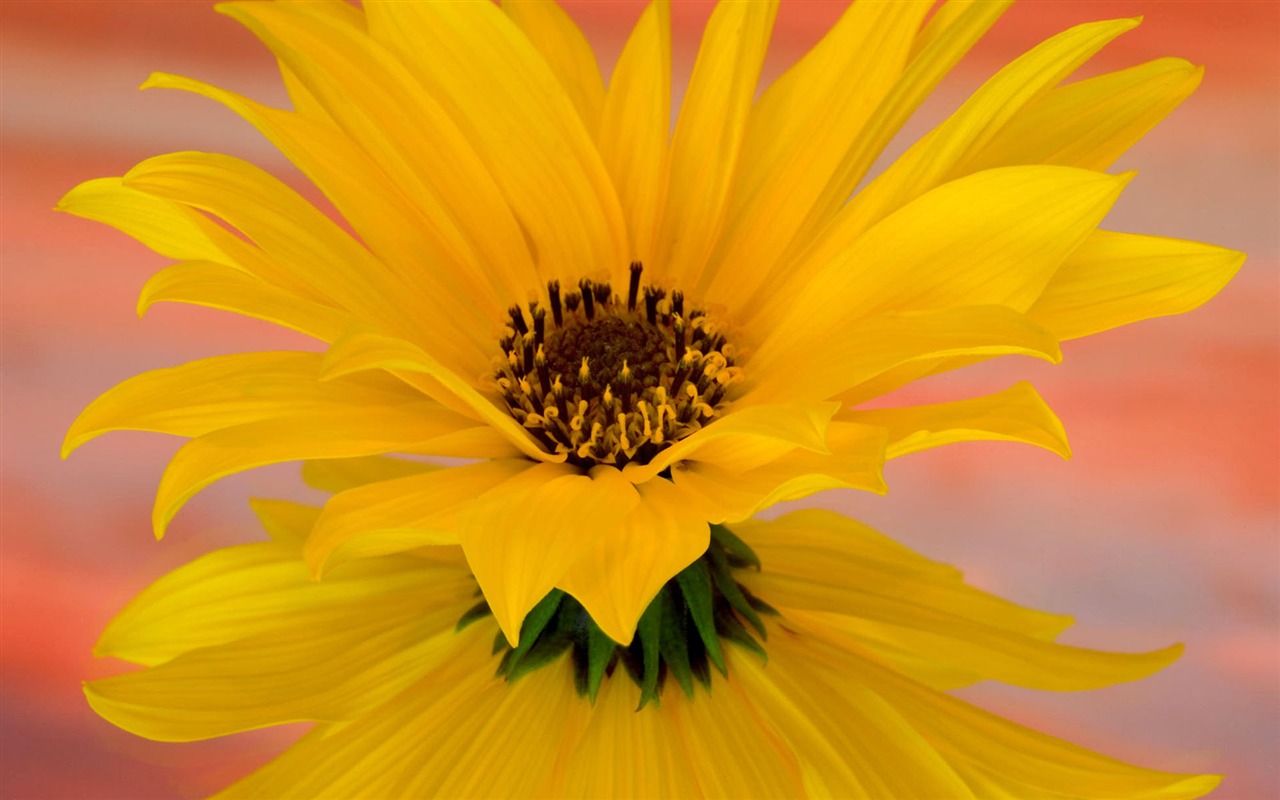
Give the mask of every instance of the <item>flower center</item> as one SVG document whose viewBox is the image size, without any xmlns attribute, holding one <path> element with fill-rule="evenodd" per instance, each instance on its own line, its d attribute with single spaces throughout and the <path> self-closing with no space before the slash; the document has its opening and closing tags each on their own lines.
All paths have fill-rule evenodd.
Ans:
<svg viewBox="0 0 1280 800">
<path fill-rule="evenodd" d="M 763 642 L 767 635 L 761 615 L 779 614 L 733 578 L 733 570 L 761 566 L 750 547 L 724 526 L 711 525 L 712 538 L 707 553 L 666 583 L 643 613 L 631 645 L 620 646 L 601 631 L 580 603 L 560 590 L 553 590 L 527 615 L 521 627 L 519 646 L 511 648 L 500 630 L 495 636 L 493 654 L 503 653 L 496 673 L 512 682 L 570 652 L 578 694 L 594 702 L 603 681 L 616 675 L 619 667 L 641 688 L 641 707 L 653 700 L 656 704 L 665 686 L 672 677 L 691 700 L 697 683 L 710 690 L 711 667 L 728 677 L 722 650 L 726 642 L 765 657 Z M 492 613 L 483 599 L 458 621 L 458 630 Z"/>
<path fill-rule="evenodd" d="M 566 453 L 570 462 L 585 468 L 600 464 L 622 466 L 633 461 L 645 463 L 661 450 L 715 420 L 729 387 L 742 379 L 742 370 L 734 364 L 735 350 L 703 309 L 686 307 L 684 293 L 641 284 L 642 265 L 633 262 L 625 303 L 608 282 L 579 281 L 577 289 L 563 292 L 559 280 L 548 283 L 546 305 L 534 300 L 526 311 L 516 304 L 509 309 L 510 325 L 500 344 L 504 355 L 494 375 L 510 413 L 552 452 Z"/>
</svg>

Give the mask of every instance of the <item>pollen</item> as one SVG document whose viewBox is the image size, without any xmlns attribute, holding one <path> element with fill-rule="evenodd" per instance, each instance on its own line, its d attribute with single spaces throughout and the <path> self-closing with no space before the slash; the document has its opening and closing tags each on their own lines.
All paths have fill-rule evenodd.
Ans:
<svg viewBox="0 0 1280 800">
<path fill-rule="evenodd" d="M 558 280 L 548 283 L 546 299 L 509 307 L 509 324 L 500 344 L 502 355 L 494 361 L 496 381 L 509 412 L 551 452 L 566 454 L 570 462 L 586 468 L 602 463 L 620 467 L 632 462 L 645 463 L 662 450 L 715 420 L 743 372 L 734 362 L 735 350 L 710 316 L 699 307 L 686 307 L 684 293 L 641 284 L 642 265 L 632 262 L 626 296 L 616 295 L 610 283 L 583 279 L 566 291 Z"/>
</svg>

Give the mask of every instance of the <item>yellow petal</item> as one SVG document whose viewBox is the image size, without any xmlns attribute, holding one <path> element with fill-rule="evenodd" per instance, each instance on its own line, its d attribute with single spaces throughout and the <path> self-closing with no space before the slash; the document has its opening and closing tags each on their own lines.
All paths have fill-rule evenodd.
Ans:
<svg viewBox="0 0 1280 800">
<path fill-rule="evenodd" d="M 223 262 L 227 256 L 204 235 L 199 226 L 192 220 L 190 212 L 179 205 L 123 185 L 121 178 L 103 178 L 84 182 L 73 189 L 58 202 L 57 210 L 107 224 L 127 234 L 159 254 L 178 259 Z"/>
<path fill-rule="evenodd" d="M 369 456 L 352 458 L 309 460 L 302 464 L 302 479 L 308 486 L 332 494 L 373 483 L 391 480 L 440 469 L 440 466 L 406 459 L 383 456 Z"/>
<path fill-rule="evenodd" d="M 363 716 L 407 687 L 454 651 L 456 644 L 455 623 L 468 606 L 470 589 L 465 579 L 456 580 L 447 593 L 429 584 L 429 574 L 419 574 L 419 587 L 382 598 L 360 597 L 351 591 L 342 615 L 329 614 L 329 621 L 292 616 L 275 630 L 188 652 L 155 667 L 87 683 L 84 690 L 92 708 L 114 724 L 141 736 L 162 741 L 191 741 L 300 720 L 344 720 Z"/>
<path fill-rule="evenodd" d="M 1006 165 L 1040 163 L 1105 170 L 1193 92 L 1203 78 L 1203 70 L 1181 59 L 1167 58 L 1055 88 L 1029 104 L 1007 124 L 983 147 L 953 168 L 953 176 Z"/>
<path fill-rule="evenodd" d="M 1113 176 L 1065 167 L 1031 166 L 999 168 L 963 178 L 935 189 L 887 218 L 837 257 L 807 272 L 811 277 L 805 285 L 793 284 L 793 294 L 777 298 L 782 318 L 753 358 L 753 365 L 803 344 L 816 346 L 852 320 L 887 311 L 905 311 L 997 303 L 1024 312 L 1039 295 L 1060 264 L 1094 230 L 1132 176 Z"/>
<path fill-rule="evenodd" d="M 355 321 L 349 313 L 327 305 L 304 299 L 241 270 L 221 264 L 205 261 L 187 261 L 162 269 L 151 277 L 143 287 L 137 306 L 139 316 L 143 315 L 157 302 L 177 302 L 214 308 L 274 323 L 326 342 L 334 340 Z"/>
<path fill-rule="evenodd" d="M 707 551 L 710 528 L 680 487 L 666 480 L 656 479 L 636 486 L 640 501 L 613 534 L 579 559 L 555 585 L 577 599 L 604 633 L 620 644 L 629 645 L 634 635 L 639 618 L 665 583 Z"/>
<path fill-rule="evenodd" d="M 457 515 L 457 537 L 494 616 L 512 646 L 518 644 L 520 626 L 527 612 L 547 595 L 577 560 L 593 551 L 598 543 L 610 540 L 640 499 L 635 489 L 612 467 L 596 467 L 588 477 L 574 467 L 561 464 L 536 464 L 479 497 Z"/>
<path fill-rule="evenodd" d="M 457 543 L 456 520 L 458 510 L 473 499 L 525 470 L 531 463 L 524 459 L 501 459 L 452 468 L 440 469 L 372 483 L 336 494 L 329 500 L 306 545 L 304 557 L 315 576 L 347 561 L 395 553 L 426 546 Z"/>
<path fill-rule="evenodd" d="M 769 664 L 762 666 L 753 659 L 734 653 L 735 675 L 741 676 L 743 688 L 793 749 L 803 765 L 805 785 L 816 796 L 868 798 L 974 798 L 948 763 L 893 705 L 855 681 L 832 682 L 814 668 L 791 640 L 794 634 L 783 626 L 771 627 Z"/>
<path fill-rule="evenodd" d="M 755 365 L 761 376 L 752 375 L 747 392 L 739 402 L 743 406 L 791 401 L 808 397 L 831 397 L 856 387 L 906 363 L 958 356 L 1028 355 L 1056 363 L 1062 359 L 1057 340 L 1028 317 L 1002 305 L 956 307 L 935 311 L 888 315 L 847 324 L 820 344 L 808 345 L 791 354 L 785 366 L 775 361 Z"/>
<path fill-rule="evenodd" d="M 603 78 L 590 45 L 571 17 L 551 0 L 503 0 L 502 7 L 509 18 L 516 24 L 542 56 L 579 114 L 588 133 L 594 135 L 599 127 L 605 95 Z"/>
<path fill-rule="evenodd" d="M 887 428 L 889 432 L 888 458 L 894 458 L 934 447 L 965 441 L 1016 441 L 1044 448 L 1065 458 L 1070 458 L 1070 451 L 1062 424 L 1029 383 L 1021 382 L 1005 390 L 988 396 L 959 401 L 922 406 L 869 410 L 851 410 L 843 413 L 840 419 Z"/>
<path fill-rule="evenodd" d="M 656 798 L 661 797 L 688 798 L 701 796 L 696 773 L 701 765 L 695 764 L 682 745 L 681 730 L 671 713 L 634 713 L 640 701 L 640 689 L 630 680 L 604 680 L 588 725 L 553 783 L 548 788 L 545 796 L 586 800 L 617 797 Z M 663 695 L 662 708 L 682 702 L 672 690 Z M 703 695 L 695 702 L 712 702 L 712 698 Z"/>
<path fill-rule="evenodd" d="M 404 65 L 369 38 L 363 29 L 337 19 L 310 4 L 232 3 L 216 7 L 253 31 L 297 77 L 343 131 L 380 168 L 382 175 L 409 199 L 408 205 L 421 211 L 418 224 L 428 227 L 427 235 L 459 255 L 458 263 L 466 265 L 470 253 L 506 284 L 529 288 L 537 273 L 519 227 L 494 179 L 465 135 L 436 100 L 430 97 Z M 319 147 L 315 157 L 322 158 L 326 147 L 339 147 L 344 157 L 353 148 L 331 135 L 321 140 L 309 133 L 302 144 Z M 357 211 L 363 195 L 358 188 L 350 201 Z M 275 141 L 290 135 L 287 130 L 270 134 Z M 279 114 L 270 124 L 280 124 Z M 331 167 L 348 163 L 336 160 Z"/>
<path fill-rule="evenodd" d="M 295 554 L 300 554 L 304 543 L 319 516 L 320 507 L 290 501 L 256 498 L 251 498 L 249 502 L 251 509 L 265 531 L 274 543 L 286 546 Z"/>
<path fill-rule="evenodd" d="M 920 595 L 921 602 L 956 613 L 990 626 L 1036 638 L 1052 639 L 1072 624 L 1071 617 L 1023 607 L 966 585 L 960 571 L 950 565 L 930 560 L 860 522 L 826 510 L 808 509 L 790 513 L 774 520 L 747 520 L 734 525 L 732 529 L 754 548 L 771 570 L 799 577 L 818 585 L 844 585 L 843 566 L 848 563 L 861 564 L 862 568 L 889 576 L 909 576 L 908 582 L 917 587 L 928 587 L 928 591 Z"/>
<path fill-rule="evenodd" d="M 1198 307 L 1219 292 L 1242 266 L 1246 254 L 1206 244 L 1151 236 L 1097 231 L 1063 264 L 1027 314 L 1063 340 L 1080 337 L 1152 317 L 1182 313 Z"/>
<path fill-rule="evenodd" d="M 424 402 L 396 405 L 349 405 L 340 409 L 302 409 L 291 414 L 215 430 L 195 438 L 177 452 L 161 479 L 153 514 L 153 524 L 158 539 L 180 507 L 200 490 L 223 477 L 258 466 L 295 460 L 363 456 L 396 451 L 420 452 L 438 446 L 447 454 L 450 434 L 463 433 L 474 423 L 434 403 Z"/>
<path fill-rule="evenodd" d="M 627 252 L 625 229 L 615 193 L 589 133 L 551 69 L 520 30 L 492 3 L 413 3 L 373 0 L 364 4 L 371 36 L 401 58 L 423 86 L 447 108 L 453 121 L 474 146 L 528 236 L 543 278 L 574 277 L 584 268 L 614 270 L 615 276 L 625 275 Z"/>
<path fill-rule="evenodd" d="M 733 307 L 772 270 L 851 149 L 857 148 L 863 126 L 895 83 L 907 61 L 909 49 L 929 5 L 923 3 L 853 3 L 818 44 L 766 90 L 751 111 L 722 238 L 702 278 L 710 299 Z"/>
<path fill-rule="evenodd" d="M 614 69 L 603 107 L 598 143 L 601 158 L 612 179 L 627 227 L 632 258 L 655 266 L 654 239 L 666 191 L 665 165 L 667 156 L 671 114 L 671 50 L 670 9 L 668 0 L 654 0 L 645 10 L 628 40 Z"/>
<path fill-rule="evenodd" d="M 184 653 L 216 647 L 247 638 L 266 637 L 299 624 L 313 631 L 329 628 L 340 630 L 358 623 L 364 607 L 374 616 L 401 613 L 398 609 L 424 600 L 443 604 L 465 602 L 472 588 L 462 564 L 448 568 L 417 559 L 382 559 L 336 570 L 323 582 L 313 582 L 293 545 L 274 542 L 235 546 L 214 551 L 167 573 L 135 597 L 108 625 L 94 649 L 95 655 L 113 657 L 148 666 L 164 663 Z M 306 507 L 273 507 L 271 514 L 292 513 L 301 517 Z"/>
<path fill-rule="evenodd" d="M 480 393 L 471 382 L 449 369 L 412 342 L 355 328 L 333 344 L 325 356 L 324 376 L 326 380 L 368 370 L 382 370 L 420 373 L 436 381 L 443 391 L 432 392 L 432 396 L 444 403 L 470 413 L 487 423 L 524 454 L 537 461 L 560 462 L 566 457 L 562 454 L 548 454 L 508 412 Z"/>
<path fill-rule="evenodd" d="M 840 662 L 838 671 L 823 665 L 829 681 L 861 680 L 892 704 L 948 761 L 982 796 L 1009 800 L 1028 797 L 1108 799 L 1181 800 L 1203 796 L 1217 786 L 1220 776 L 1165 773 L 1133 766 L 1021 726 L 914 683 L 865 660 Z M 814 647 L 815 658 L 828 655 Z"/>
<path fill-rule="evenodd" d="M 646 464 L 630 464 L 624 470 L 623 475 L 635 483 L 646 482 L 668 467 L 680 461 L 695 460 L 719 461 L 749 452 L 763 445 L 767 452 L 778 446 L 784 452 L 798 447 L 819 452 L 827 452 L 826 433 L 829 422 L 840 406 L 832 401 L 805 404 L 758 406 L 730 409 L 725 415 L 659 453 Z M 705 459 L 699 454 L 707 450 Z"/>
<path fill-rule="evenodd" d="M 659 279 L 680 279 L 684 285 L 707 289 L 696 283 L 720 233 L 749 113 L 777 10 L 777 0 L 743 3 L 724 3 L 717 5 L 708 21 L 671 142 L 667 174 L 666 206 L 660 222 L 653 276 Z"/>
<path fill-rule="evenodd" d="M 826 489 L 849 488 L 884 494 L 887 490 L 882 473 L 886 433 L 880 428 L 850 423 L 832 422 L 827 437 L 830 454 L 797 449 L 771 462 L 740 473 L 733 473 L 718 465 L 693 461 L 673 471 L 673 478 L 678 487 L 688 490 L 689 502 L 696 505 L 707 521 L 718 523 L 742 520 L 775 503 L 802 498 Z"/>
<path fill-rule="evenodd" d="M 176 367 L 150 371 L 126 380 L 97 398 L 75 419 L 64 441 L 63 457 L 94 437 L 113 430 L 140 430 L 195 437 L 223 428 L 291 414 L 422 401 L 415 391 L 383 376 L 371 375 L 331 382 L 319 381 L 322 355 L 302 352 L 263 352 L 220 356 L 193 361 Z"/>
<path fill-rule="evenodd" d="M 519 259 L 479 250 L 442 208 L 405 202 L 404 193 L 360 146 L 341 131 L 322 108 L 306 113 L 291 113 L 262 105 L 236 94 L 196 80 L 156 72 L 142 86 L 177 89 L 199 94 L 222 104 L 258 129 L 326 195 L 364 244 L 398 274 L 424 289 L 413 300 L 436 315 L 435 323 L 486 330 L 495 319 L 501 319 L 511 296 L 521 297 L 536 278 L 532 270 L 519 271 Z M 310 92 L 294 78 L 293 94 Z M 290 77 L 294 73 L 282 64 L 283 73 Z"/>
<path fill-rule="evenodd" d="M 998 131 L 1026 105 L 1070 74 L 1110 41 L 1138 24 L 1138 20 L 1112 20 L 1077 26 L 1046 41 L 1004 68 L 975 93 L 955 114 L 922 139 L 850 202 L 830 224 L 823 247 L 829 247 L 839 241 L 848 242 L 886 216 L 953 177 L 956 165 L 969 155 L 983 148 Z"/>
<path fill-rule="evenodd" d="M 838 170 L 829 180 L 822 196 L 795 237 L 784 263 L 790 263 L 845 205 L 876 159 L 909 118 L 955 65 L 1012 4 L 1012 0 L 947 0 L 933 15 L 916 39 L 910 61 L 898 80 L 865 125 Z M 775 281 L 766 281 L 751 302 L 750 314 L 775 290 Z M 777 278 L 783 278 L 787 271 L 778 269 Z"/>
</svg>

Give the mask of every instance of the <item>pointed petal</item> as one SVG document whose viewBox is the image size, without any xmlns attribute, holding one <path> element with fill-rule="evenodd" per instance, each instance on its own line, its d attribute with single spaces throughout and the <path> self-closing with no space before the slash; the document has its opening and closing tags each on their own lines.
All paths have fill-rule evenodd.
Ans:
<svg viewBox="0 0 1280 800">
<path fill-rule="evenodd" d="M 519 641 L 519 629 L 526 613 L 547 595 L 577 560 L 593 551 L 598 542 L 610 540 L 640 499 L 635 489 L 613 467 L 598 467 L 587 477 L 575 467 L 561 464 L 536 464 L 479 497 L 457 515 L 457 537 L 496 619 L 513 648 Z"/>
<path fill-rule="evenodd" d="M 103 178 L 83 182 L 58 201 L 57 210 L 109 225 L 127 234 L 161 255 L 176 259 L 224 262 L 227 256 L 204 235 L 202 230 L 179 204 L 125 186 L 120 178 Z"/>
<path fill-rule="evenodd" d="M 261 352 L 219 356 L 197 360 L 175 367 L 149 371 L 126 380 L 97 398 L 75 419 L 64 441 L 63 457 L 95 436 L 114 430 L 141 430 L 191 437 L 200 436 L 219 429 L 300 412 L 422 402 L 421 394 L 384 376 L 369 375 L 328 382 L 319 381 L 322 355 L 303 352 Z"/>
<path fill-rule="evenodd" d="M 454 455 L 451 438 L 465 435 L 476 424 L 434 403 L 425 402 L 396 405 L 351 405 L 338 409 L 302 409 L 291 414 L 215 430 L 195 438 L 177 452 L 161 479 L 153 514 L 153 523 L 158 539 L 181 506 L 200 490 L 223 477 L 258 466 L 304 459 L 364 456 L 392 452 L 434 452 L 441 455 Z"/>
<path fill-rule="evenodd" d="M 431 395 L 453 407 L 458 405 L 485 422 L 521 452 L 537 461 L 558 462 L 565 460 L 564 454 L 548 454 L 512 416 L 478 391 L 473 383 L 449 369 L 412 342 L 359 329 L 354 329 L 333 344 L 325 356 L 324 376 L 326 380 L 367 370 L 381 370 L 420 373 L 433 379 L 442 390 Z"/>
<path fill-rule="evenodd" d="M 1062 166 L 1003 167 L 963 178 L 937 188 L 891 215 L 837 257 L 810 272 L 811 279 L 791 297 L 777 300 L 788 310 L 751 362 L 779 357 L 781 342 L 790 356 L 799 341 L 815 346 L 851 321 L 881 312 L 936 309 L 967 305 L 1001 304 L 1023 312 L 1034 302 L 1059 266 L 1084 241 L 1110 209 L 1131 176 L 1112 176 Z"/>
<path fill-rule="evenodd" d="M 1163 58 L 1121 71 L 1106 74 L 1053 89 L 1026 106 L 983 147 L 956 166 L 952 174 L 965 174 L 1004 165 L 1040 163 L 1105 170 L 1193 92 L 1203 78 L 1203 70 L 1181 59 Z"/>
<path fill-rule="evenodd" d="M 1144 319 L 1190 311 L 1217 294 L 1237 272 L 1246 258 L 1242 253 L 1202 243 L 1097 230 L 1060 268 L 1027 314 L 1063 340 L 1088 335 Z"/>
<path fill-rule="evenodd" d="M 380 481 L 341 492 L 330 499 L 307 542 L 304 556 L 313 574 L 317 576 L 347 561 L 395 553 L 426 546 L 457 543 L 456 520 L 458 510 L 473 499 L 524 471 L 531 463 L 524 459 L 500 459 Z"/>
<path fill-rule="evenodd" d="M 923 3 L 854 3 L 816 46 L 765 91 L 751 112 L 722 239 L 703 277 L 710 299 L 735 308 L 772 270 L 849 152 L 856 148 L 862 128 L 901 74 L 918 27 L 929 6 Z"/>
<path fill-rule="evenodd" d="M 593 135 L 598 130 L 605 97 L 605 88 L 601 72 L 589 43 L 571 17 L 551 0 L 503 0 L 502 7 L 506 14 L 520 29 L 546 62 L 577 111 L 588 133 Z"/>
<path fill-rule="evenodd" d="M 796 346 L 785 367 L 774 363 L 756 366 L 762 374 L 751 382 L 739 404 L 748 407 L 809 397 L 832 397 L 876 378 L 899 366 L 916 361 L 931 363 L 944 357 L 971 356 L 1028 355 L 1055 363 L 1062 359 L 1058 341 L 1028 317 L 1001 305 L 955 307 L 936 311 L 886 315 L 846 325 L 820 345 Z"/>
<path fill-rule="evenodd" d="M 655 277 L 661 280 L 681 279 L 682 284 L 706 291 L 697 281 L 720 233 L 747 121 L 777 10 L 776 0 L 745 3 L 724 3 L 717 5 L 708 22 L 679 115 L 670 148 L 665 206 L 656 243 Z"/>
<path fill-rule="evenodd" d="M 668 0 L 654 0 L 645 10 L 627 42 L 613 72 L 603 108 L 598 143 L 601 158 L 612 179 L 627 227 L 632 258 L 655 266 L 654 240 L 661 210 L 665 202 L 666 180 L 665 169 L 671 120 L 671 49 L 670 8 Z"/>
<path fill-rule="evenodd" d="M 617 199 L 590 135 L 551 69 L 520 30 L 493 3 L 413 3 L 373 0 L 364 4 L 372 37 L 401 58 L 425 89 L 448 109 L 452 120 L 475 147 L 527 235 L 543 278 L 564 277 L 558 272 L 583 265 L 626 271 L 626 235 Z"/>
<path fill-rule="evenodd" d="M 604 633 L 621 645 L 630 644 L 640 617 L 664 584 L 705 552 L 709 543 L 709 526 L 680 487 L 664 479 L 655 479 L 636 486 L 641 499 L 613 535 L 577 561 L 555 585 L 578 599 Z"/>
<path fill-rule="evenodd" d="M 441 469 L 438 465 L 387 456 L 369 456 L 349 458 L 308 460 L 302 464 L 302 479 L 308 486 L 330 494 L 335 494 L 369 484 L 401 478 Z"/>
<path fill-rule="evenodd" d="M 1044 448 L 1065 458 L 1071 457 L 1063 425 L 1029 383 L 1021 382 L 1000 392 L 979 398 L 929 405 L 887 409 L 845 411 L 841 416 L 843 420 L 884 427 L 889 431 L 888 458 L 894 458 L 934 447 L 965 441 L 1016 441 Z"/>
</svg>

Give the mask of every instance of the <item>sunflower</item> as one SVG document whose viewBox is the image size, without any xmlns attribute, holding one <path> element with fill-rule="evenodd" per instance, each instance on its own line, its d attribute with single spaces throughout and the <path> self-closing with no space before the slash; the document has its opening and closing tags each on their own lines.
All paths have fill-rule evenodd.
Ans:
<svg viewBox="0 0 1280 800">
<path fill-rule="evenodd" d="M 433 545 L 459 545 L 508 644 L 517 646 L 524 618 L 553 593 L 568 593 L 617 644 L 630 643 L 643 613 L 671 578 L 707 554 L 713 525 L 739 522 L 771 504 L 839 486 L 883 493 L 884 460 L 955 441 L 1018 440 L 1068 455 L 1061 424 L 1029 384 L 949 403 L 868 410 L 865 403 L 915 379 L 1007 353 L 1059 361 L 1060 341 L 1202 304 L 1232 277 L 1244 255 L 1210 245 L 1101 230 L 1097 226 L 1131 177 L 1102 171 L 1198 85 L 1202 70 L 1174 58 L 1058 85 L 1105 44 L 1139 23 L 1129 19 L 1084 24 L 1045 41 L 997 73 L 949 118 L 854 195 L 882 148 L 942 77 L 1000 15 L 1007 3 L 949 0 L 926 20 L 929 3 L 856 2 L 810 52 L 755 98 L 777 3 L 723 3 L 712 12 L 672 131 L 669 5 L 657 1 L 643 12 L 605 88 L 589 45 L 554 3 L 369 2 L 233 3 L 217 6 L 257 35 L 277 57 L 295 110 L 275 109 L 195 80 L 156 73 L 143 86 L 191 90 L 228 106 L 267 136 L 333 204 L 346 228 L 267 172 L 231 156 L 187 151 L 150 158 L 120 177 L 87 181 L 62 198 L 60 209 L 113 225 L 178 263 L 160 271 L 143 287 L 139 312 L 160 301 L 200 304 L 271 321 L 320 339 L 325 352 L 261 352 L 214 357 L 137 376 L 106 392 L 73 423 L 64 451 L 115 428 L 190 436 L 162 475 L 153 515 L 157 537 L 191 495 L 223 476 L 268 463 L 395 453 L 465 459 L 453 468 L 391 478 L 334 495 L 303 552 L 315 577 L 345 562 Z"/>
<path fill-rule="evenodd" d="M 710 630 L 695 603 L 666 603 L 669 593 L 698 594 L 688 569 L 662 589 L 663 611 L 625 648 L 588 624 L 581 605 L 563 593 L 531 614 L 519 646 L 513 650 L 482 602 L 460 547 L 444 546 L 370 558 L 336 567 L 324 581 L 314 582 L 302 553 L 321 508 L 281 501 L 254 501 L 272 540 L 220 549 L 177 569 L 140 594 L 106 629 L 95 651 L 147 667 L 86 685 L 93 708 L 116 725 L 152 739 L 183 742 L 306 719 L 317 724 L 285 753 L 218 797 L 621 797 L 1190 798 L 1212 790 L 1217 777 L 1171 774 L 1130 766 L 981 711 L 942 691 L 986 679 L 1048 690 L 1082 690 L 1145 677 L 1176 659 L 1181 646 L 1140 654 L 1117 654 L 1055 644 L 1070 618 L 1023 608 L 966 585 L 957 570 L 921 557 L 865 526 L 830 512 L 810 510 L 715 530 Z M 339 464 L 315 462 L 306 469 L 312 483 L 332 489 L 424 467 L 374 458 Z"/>
</svg>

